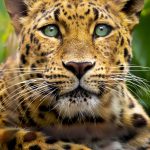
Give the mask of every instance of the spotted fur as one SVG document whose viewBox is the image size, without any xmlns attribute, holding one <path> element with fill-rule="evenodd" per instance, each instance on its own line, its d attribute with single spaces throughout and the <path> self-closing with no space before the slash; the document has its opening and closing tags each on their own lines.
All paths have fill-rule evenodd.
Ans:
<svg viewBox="0 0 150 150">
<path fill-rule="evenodd" d="M 47 0 L 5 0 L 7 9 L 12 19 L 13 24 L 18 35 L 19 45 L 18 51 L 15 57 L 9 58 L 5 64 L 1 66 L 0 93 L 0 141 L 2 150 L 74 150 L 125 149 L 146 150 L 150 149 L 150 135 L 149 131 L 150 125 L 150 121 L 148 116 L 142 107 L 128 90 L 125 82 L 125 78 L 129 71 L 129 66 L 132 56 L 132 51 L 131 44 L 132 40 L 131 33 L 134 27 L 139 22 L 139 14 L 143 7 L 144 0 Z M 101 23 L 111 25 L 113 29 L 108 36 L 99 38 L 93 34 L 96 25 Z M 49 24 L 56 24 L 59 28 L 61 34 L 55 38 L 45 36 L 40 29 Z"/>
</svg>

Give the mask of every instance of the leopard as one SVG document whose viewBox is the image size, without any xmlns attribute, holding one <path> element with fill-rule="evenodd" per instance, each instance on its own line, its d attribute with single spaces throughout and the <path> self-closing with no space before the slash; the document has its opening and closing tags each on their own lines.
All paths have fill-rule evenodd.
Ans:
<svg viewBox="0 0 150 150">
<path fill-rule="evenodd" d="M 141 12 L 144 6 L 144 0 L 12 0 L 4 0 L 6 8 L 9 14 L 17 36 L 18 48 L 16 54 L 9 57 L 0 67 L 0 149 L 5 150 L 150 150 L 150 119 L 143 107 L 136 98 L 131 93 L 126 84 L 132 58 L 132 31 L 139 22 Z"/>
</svg>

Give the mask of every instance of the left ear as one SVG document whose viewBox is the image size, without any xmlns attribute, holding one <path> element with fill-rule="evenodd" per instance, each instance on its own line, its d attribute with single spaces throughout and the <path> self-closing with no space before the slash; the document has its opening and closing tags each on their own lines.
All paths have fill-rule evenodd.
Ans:
<svg viewBox="0 0 150 150">
<path fill-rule="evenodd" d="M 109 1 L 113 2 L 115 9 L 117 6 L 118 11 L 120 11 L 126 14 L 128 18 L 131 22 L 132 26 L 136 26 L 134 25 L 138 24 L 139 20 L 140 13 L 142 10 L 144 6 L 144 0 L 111 0 Z"/>
</svg>

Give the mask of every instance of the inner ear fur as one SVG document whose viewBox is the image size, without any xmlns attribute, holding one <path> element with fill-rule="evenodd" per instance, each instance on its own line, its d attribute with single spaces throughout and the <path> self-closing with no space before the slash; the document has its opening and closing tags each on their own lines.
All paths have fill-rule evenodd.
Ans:
<svg viewBox="0 0 150 150">
<path fill-rule="evenodd" d="M 23 0 L 5 0 L 5 5 L 10 16 L 14 27 L 17 34 L 19 34 L 22 26 L 21 27 L 20 18 L 27 15 L 27 6 L 24 2 Z"/>
<path fill-rule="evenodd" d="M 109 0 L 108 3 L 108 5 L 114 9 L 118 12 L 122 12 L 123 13 L 127 16 L 128 20 L 128 22 L 127 23 L 130 30 L 133 30 L 134 26 L 138 24 L 139 22 L 139 17 L 142 10 L 144 6 L 144 0 Z"/>
<path fill-rule="evenodd" d="M 144 6 L 144 0 L 127 0 L 125 3 L 125 4 L 122 9 L 121 11 L 122 11 L 128 15 L 131 16 L 129 15 L 134 15 L 138 16 L 142 10 Z"/>
<path fill-rule="evenodd" d="M 109 1 L 109 2 L 113 3 L 118 10 L 123 12 L 130 17 L 132 16 L 136 16 L 134 15 L 138 16 L 142 10 L 144 6 L 144 0 L 113 0 Z"/>
</svg>

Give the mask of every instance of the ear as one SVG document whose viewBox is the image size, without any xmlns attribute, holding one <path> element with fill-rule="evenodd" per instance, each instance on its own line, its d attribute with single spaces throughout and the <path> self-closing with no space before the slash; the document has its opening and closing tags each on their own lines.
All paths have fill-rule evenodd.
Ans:
<svg viewBox="0 0 150 150">
<path fill-rule="evenodd" d="M 133 26 L 137 24 L 138 24 L 139 20 L 139 17 L 142 10 L 144 6 L 144 0 L 110 0 L 111 2 L 113 1 L 114 6 L 118 8 L 118 10 L 126 14 L 129 20 L 131 21 L 132 25 Z"/>
<path fill-rule="evenodd" d="M 128 15 L 137 15 L 137 17 L 142 10 L 144 6 L 144 0 L 127 0 L 125 3 L 125 4 L 122 9 L 122 11 L 126 13 Z"/>
<path fill-rule="evenodd" d="M 20 31 L 22 26 L 21 25 L 20 18 L 27 15 L 27 6 L 24 1 L 25 0 L 5 0 L 5 4 L 8 12 L 10 16 L 14 27 L 17 34 L 19 34 Z"/>
</svg>

